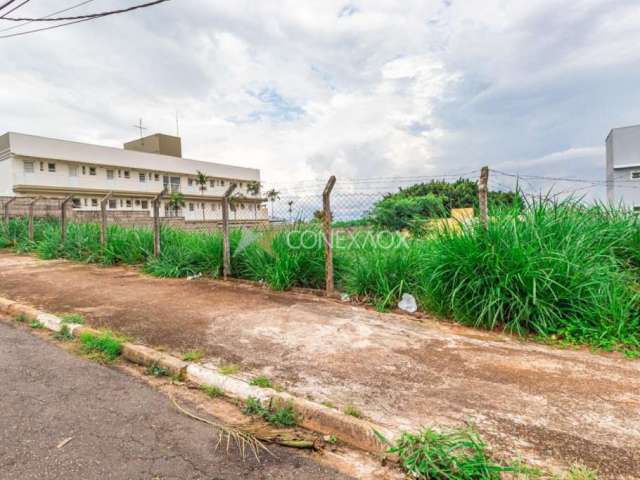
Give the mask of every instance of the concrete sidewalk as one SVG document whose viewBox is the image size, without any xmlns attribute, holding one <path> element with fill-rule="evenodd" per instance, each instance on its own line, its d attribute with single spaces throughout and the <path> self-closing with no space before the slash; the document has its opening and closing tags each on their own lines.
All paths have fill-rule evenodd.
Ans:
<svg viewBox="0 0 640 480">
<path fill-rule="evenodd" d="M 192 420 L 178 413 L 166 396 L 138 380 L 120 372 L 74 356 L 47 342 L 28 333 L 0 323 L 0 402 L 2 406 L 0 417 L 0 479 L 83 479 L 148 479 L 166 480 L 173 479 L 297 479 L 301 478 L 317 480 L 348 478 L 290 450 L 271 446 L 277 458 L 264 454 L 259 464 L 252 456 L 243 460 L 236 449 L 215 451 L 216 433 L 210 426 Z"/>
<path fill-rule="evenodd" d="M 44 262 L 33 258 L 0 253 L 0 295 L 58 313 L 74 311 L 84 314 L 92 326 L 113 328 L 141 341 L 177 354 L 192 349 L 202 349 L 211 363 L 233 362 L 241 365 L 243 378 L 263 373 L 292 393 L 338 406 L 353 405 L 369 418 L 397 432 L 425 425 L 459 425 L 472 421 L 497 452 L 506 452 L 548 467 L 566 467 L 575 462 L 599 469 L 602 478 L 640 478 L 640 363 L 612 355 L 554 349 L 496 334 L 430 321 L 420 323 L 400 315 L 386 314 L 309 296 L 281 293 L 204 279 L 193 281 L 149 278 L 127 268 L 104 268 L 61 261 Z"/>
</svg>

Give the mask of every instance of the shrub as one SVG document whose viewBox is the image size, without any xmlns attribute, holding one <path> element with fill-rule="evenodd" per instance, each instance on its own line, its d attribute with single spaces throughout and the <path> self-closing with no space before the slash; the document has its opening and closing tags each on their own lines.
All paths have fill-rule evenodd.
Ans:
<svg viewBox="0 0 640 480">
<path fill-rule="evenodd" d="M 422 219 L 447 216 L 447 214 L 444 204 L 445 200 L 443 197 L 430 194 L 419 196 L 402 196 L 390 195 L 375 204 L 369 215 L 370 222 L 376 227 L 395 231 L 413 227 L 418 222 Z"/>
</svg>

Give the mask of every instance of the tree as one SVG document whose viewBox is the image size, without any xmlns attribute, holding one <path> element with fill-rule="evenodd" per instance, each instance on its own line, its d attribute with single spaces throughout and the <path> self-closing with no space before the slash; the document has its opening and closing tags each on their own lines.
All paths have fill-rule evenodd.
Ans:
<svg viewBox="0 0 640 480">
<path fill-rule="evenodd" d="M 247 184 L 247 192 L 253 195 L 259 195 L 260 191 L 261 191 L 262 185 L 259 181 L 249 181 Z"/>
<path fill-rule="evenodd" d="M 273 219 L 273 214 L 274 202 L 280 198 L 280 192 L 274 189 L 272 189 L 268 191 L 267 190 L 266 195 L 267 199 L 270 201 L 272 206 L 271 210 L 271 216 Z"/>
<path fill-rule="evenodd" d="M 184 195 L 180 192 L 175 191 L 170 194 L 169 199 L 167 203 L 170 211 L 177 214 L 180 208 L 184 207 L 185 205 Z"/>
<path fill-rule="evenodd" d="M 197 170 L 196 175 L 196 182 L 201 193 L 201 196 L 204 196 L 204 192 L 206 191 L 208 182 L 208 177 L 204 172 Z M 202 211 L 203 221 L 205 221 L 205 206 L 204 201 L 201 204 Z"/>
<path fill-rule="evenodd" d="M 418 228 L 420 223 L 429 218 L 443 217 L 447 216 L 447 210 L 444 205 L 446 198 L 442 196 L 435 195 L 431 194 L 409 197 L 400 197 L 393 195 L 388 196 L 375 204 L 369 215 L 369 219 L 372 224 L 378 227 L 393 230 L 401 230 L 407 228 L 411 230 Z"/>
</svg>

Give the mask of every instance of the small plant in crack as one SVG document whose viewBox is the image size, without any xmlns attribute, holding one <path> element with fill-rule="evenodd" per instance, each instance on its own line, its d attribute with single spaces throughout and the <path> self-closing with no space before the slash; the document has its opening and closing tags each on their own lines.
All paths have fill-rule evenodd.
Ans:
<svg viewBox="0 0 640 480">
<path fill-rule="evenodd" d="M 182 357 L 182 360 L 185 361 L 193 362 L 197 362 L 201 361 L 204 356 L 204 352 L 203 352 L 199 350 L 190 350 L 192 351 L 185 352 Z"/>
<path fill-rule="evenodd" d="M 267 422 L 280 427 L 293 427 L 297 425 L 297 415 L 292 406 L 290 405 L 277 405 L 275 406 L 270 403 L 268 405 L 264 405 L 258 398 L 252 397 L 248 397 L 243 408 L 243 414 L 259 416 Z"/>
<path fill-rule="evenodd" d="M 273 384 L 271 380 L 267 377 L 263 375 L 260 375 L 255 377 L 251 379 L 250 384 L 250 385 L 257 386 L 261 388 L 273 388 Z"/>
<path fill-rule="evenodd" d="M 169 376 L 169 372 L 167 368 L 163 367 L 156 362 L 152 363 L 146 367 L 145 372 L 146 374 L 154 377 L 158 377 Z"/>
<path fill-rule="evenodd" d="M 224 391 L 220 387 L 213 385 L 202 385 L 200 388 L 203 392 L 211 398 L 214 398 L 219 397 L 224 395 Z"/>
<path fill-rule="evenodd" d="M 357 418 L 361 418 L 363 417 L 363 413 L 356 407 L 352 405 L 348 405 L 344 407 L 343 412 L 346 415 L 351 416 Z"/>
<path fill-rule="evenodd" d="M 232 375 L 238 373 L 240 370 L 240 366 L 236 364 L 232 363 L 227 363 L 219 366 L 218 369 L 219 373 L 223 374 L 224 375 Z"/>
<path fill-rule="evenodd" d="M 85 321 L 84 317 L 80 314 L 76 313 L 68 313 L 70 314 L 66 314 L 62 315 L 62 323 L 71 324 L 77 324 L 84 325 Z"/>
<path fill-rule="evenodd" d="M 58 332 L 55 332 L 53 335 L 54 338 L 61 341 L 68 341 L 73 340 L 74 337 L 69 328 L 67 324 L 63 324 Z"/>
</svg>

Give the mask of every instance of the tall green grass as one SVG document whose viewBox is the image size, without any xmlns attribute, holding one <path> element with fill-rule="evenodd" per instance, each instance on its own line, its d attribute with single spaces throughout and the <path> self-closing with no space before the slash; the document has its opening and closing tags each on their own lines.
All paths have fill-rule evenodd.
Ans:
<svg viewBox="0 0 640 480">
<path fill-rule="evenodd" d="M 404 292 L 414 295 L 422 309 L 468 325 L 489 329 L 502 329 L 522 335 L 529 334 L 610 348 L 640 349 L 640 219 L 634 212 L 598 205 L 588 207 L 573 201 L 557 202 L 539 201 L 516 209 L 493 211 L 487 229 L 476 222 L 428 233 L 424 238 L 407 239 L 396 233 L 380 234 L 372 230 L 357 231 L 353 237 L 338 232 L 333 240 L 335 283 L 340 290 L 383 309 L 394 307 Z M 161 255 L 157 258 L 152 256 L 153 242 L 151 230 L 110 226 L 104 251 L 99 246 L 99 227 L 94 224 L 70 224 L 63 243 L 57 222 L 43 220 L 34 222 L 35 241 L 27 241 L 27 219 L 15 219 L 0 226 L 0 247 L 13 247 L 20 251 L 34 251 L 43 258 L 60 258 L 95 263 L 141 265 L 147 273 L 165 277 L 181 277 L 198 274 L 216 277 L 220 275 L 222 262 L 222 239 L 220 233 L 208 234 L 163 228 L 161 232 Z M 323 288 L 325 272 L 323 236 L 318 226 L 305 225 L 285 230 L 247 233 L 236 230 L 231 231 L 232 267 L 234 276 L 263 282 L 278 291 L 297 287 Z"/>
</svg>

